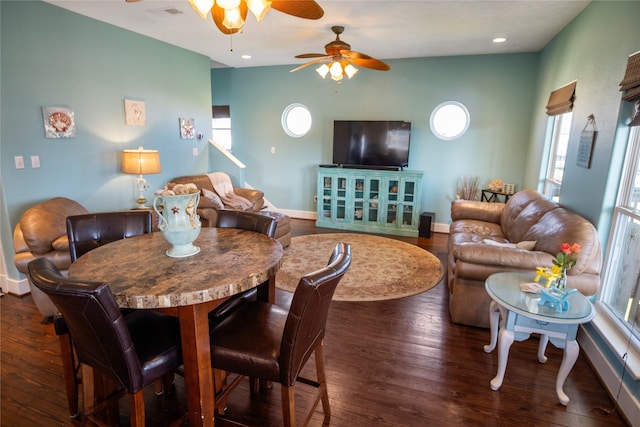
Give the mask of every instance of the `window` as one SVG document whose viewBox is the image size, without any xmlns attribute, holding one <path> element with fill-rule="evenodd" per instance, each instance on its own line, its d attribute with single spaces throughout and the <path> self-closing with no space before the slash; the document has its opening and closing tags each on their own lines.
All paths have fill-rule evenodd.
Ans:
<svg viewBox="0 0 640 427">
<path fill-rule="evenodd" d="M 549 123 L 553 127 L 552 132 L 550 148 L 547 166 L 547 170 L 545 175 L 543 193 L 548 199 L 558 202 L 560 190 L 562 182 L 565 164 L 572 118 L 572 113 L 568 112 L 560 115 L 553 116 Z"/>
<path fill-rule="evenodd" d="M 229 106 L 226 105 L 222 106 L 212 106 L 212 137 L 214 141 L 218 143 L 227 150 L 231 151 L 232 146 L 231 131 L 231 127 L 230 110 Z"/>
<path fill-rule="evenodd" d="M 311 127 L 312 123 L 312 117 L 307 107 L 301 104 L 294 103 L 285 108 L 282 115 L 281 122 L 283 129 L 289 136 L 297 138 L 301 137 L 307 134 Z"/>
<path fill-rule="evenodd" d="M 602 292 L 600 297 L 600 301 L 609 315 L 618 323 L 621 328 L 632 335 L 638 348 L 640 348 L 640 127 L 636 126 L 631 128 L 623 172 L 616 205 L 605 267 Z"/>
<path fill-rule="evenodd" d="M 430 119 L 430 127 L 435 136 L 443 140 L 453 140 L 462 136 L 469 127 L 470 119 L 469 113 L 466 107 L 461 103 L 452 101 L 448 101 L 442 103 L 435 108 L 431 114 Z"/>
</svg>

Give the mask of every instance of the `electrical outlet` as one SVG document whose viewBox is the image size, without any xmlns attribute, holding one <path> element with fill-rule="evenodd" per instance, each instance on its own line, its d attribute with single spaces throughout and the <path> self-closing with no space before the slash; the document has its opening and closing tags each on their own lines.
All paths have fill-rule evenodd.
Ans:
<svg viewBox="0 0 640 427">
<path fill-rule="evenodd" d="M 15 156 L 14 159 L 16 169 L 24 169 L 25 167 L 24 162 L 24 158 L 21 156 Z"/>
</svg>

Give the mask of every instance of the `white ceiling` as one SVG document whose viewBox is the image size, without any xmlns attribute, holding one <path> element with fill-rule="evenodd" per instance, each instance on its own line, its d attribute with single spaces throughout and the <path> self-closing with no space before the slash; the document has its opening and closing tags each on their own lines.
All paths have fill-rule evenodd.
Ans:
<svg viewBox="0 0 640 427">
<path fill-rule="evenodd" d="M 316 0 L 326 13 L 319 21 L 302 19 L 271 10 L 259 24 L 250 12 L 242 33 L 230 36 L 219 33 L 209 15 L 205 21 L 194 11 L 186 0 L 145 0 L 131 4 L 123 0 L 44 0 L 48 3 L 211 57 L 213 67 L 248 67 L 278 65 L 297 65 L 307 62 L 293 57 L 302 53 L 324 53 L 324 45 L 336 38 L 330 26 L 343 25 L 345 29 L 341 39 L 351 45 L 352 50 L 361 52 L 382 60 L 402 58 L 505 53 L 539 51 L 591 2 L 576 0 L 514 0 L 504 1 L 452 0 L 446 1 L 424 0 L 395 1 L 367 0 L 344 1 L 338 0 Z M 499 36 L 507 38 L 507 43 L 495 44 L 490 40 Z M 251 55 L 251 59 L 241 59 L 244 54 Z"/>
</svg>

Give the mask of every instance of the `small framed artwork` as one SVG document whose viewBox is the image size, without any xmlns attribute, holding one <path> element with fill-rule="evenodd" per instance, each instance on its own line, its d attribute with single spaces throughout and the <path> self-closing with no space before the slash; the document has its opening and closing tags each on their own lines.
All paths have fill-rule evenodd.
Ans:
<svg viewBox="0 0 640 427">
<path fill-rule="evenodd" d="M 76 129 L 73 109 L 62 107 L 42 107 L 44 125 L 45 135 L 46 138 L 71 138 L 75 137 Z"/>
<path fill-rule="evenodd" d="M 125 121 L 127 125 L 142 126 L 146 125 L 145 102 L 141 101 L 125 99 L 124 101 L 125 111 Z"/>
<path fill-rule="evenodd" d="M 581 132 L 578 150 L 577 160 L 576 165 L 586 168 L 590 168 L 591 164 L 591 160 L 593 151 L 593 146 L 597 135 L 597 131 L 588 131 L 585 130 Z"/>
<path fill-rule="evenodd" d="M 195 127 L 193 118 L 179 118 L 179 123 L 180 139 L 195 139 Z"/>
</svg>

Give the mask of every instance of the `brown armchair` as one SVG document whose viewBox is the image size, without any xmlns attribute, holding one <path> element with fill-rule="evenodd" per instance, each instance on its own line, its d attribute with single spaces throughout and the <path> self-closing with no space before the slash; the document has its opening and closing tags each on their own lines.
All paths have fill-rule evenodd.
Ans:
<svg viewBox="0 0 640 427">
<path fill-rule="evenodd" d="M 14 248 L 15 252 L 14 263 L 19 272 L 27 275 L 33 300 L 40 313 L 47 319 L 56 314 L 57 310 L 51 301 L 45 294 L 32 284 L 28 277 L 28 263 L 35 259 L 43 257 L 50 260 L 60 271 L 66 271 L 71 263 L 66 226 L 66 218 L 70 215 L 87 214 L 88 210 L 75 201 L 62 197 L 56 197 L 28 209 L 22 216 L 14 231 Z"/>
<path fill-rule="evenodd" d="M 201 192 L 201 195 L 197 210 L 199 216 L 203 227 L 215 227 L 217 222 L 217 209 L 229 208 L 229 206 L 221 206 L 218 202 L 213 200 L 204 194 L 208 192 L 216 194 L 213 186 L 207 174 L 183 176 L 171 179 L 171 184 L 185 184 L 192 183 L 196 185 Z M 252 206 L 246 211 L 257 212 L 264 208 L 264 193 L 259 190 L 238 187 L 234 187 L 233 190 L 235 194 L 242 197 L 250 202 Z"/>
</svg>

